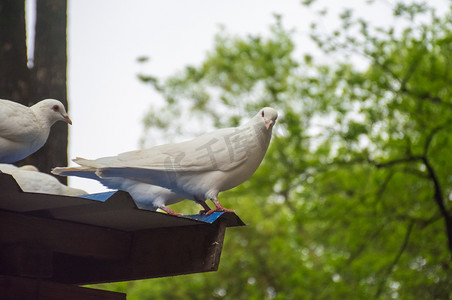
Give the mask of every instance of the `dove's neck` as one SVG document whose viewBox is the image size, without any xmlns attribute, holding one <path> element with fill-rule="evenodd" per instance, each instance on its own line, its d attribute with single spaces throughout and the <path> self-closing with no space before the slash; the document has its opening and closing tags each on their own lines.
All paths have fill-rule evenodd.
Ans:
<svg viewBox="0 0 452 300">
<path fill-rule="evenodd" d="M 48 117 L 47 117 L 42 113 L 42 109 L 36 109 L 35 105 L 30 108 L 36 119 L 37 123 L 41 130 L 39 131 L 39 135 L 33 140 L 31 148 L 36 149 L 36 150 L 42 147 L 48 138 L 50 131 L 50 129 L 54 122 L 51 122 Z"/>
<path fill-rule="evenodd" d="M 44 129 L 49 132 L 50 131 L 50 127 L 56 122 L 47 112 L 44 107 L 38 105 L 39 103 L 29 108 L 33 111 L 32 112 L 36 118 L 41 128 Z"/>
<path fill-rule="evenodd" d="M 243 125 L 239 130 L 244 132 L 247 146 L 247 159 L 238 167 L 233 169 L 227 178 L 227 180 L 223 180 L 221 186 L 219 187 L 219 191 L 224 191 L 232 188 L 242 183 L 252 176 L 253 174 L 258 168 L 264 158 L 270 142 L 271 134 L 271 128 L 267 130 L 265 123 L 261 121 L 263 119 L 252 119 L 251 121 Z"/>
<path fill-rule="evenodd" d="M 256 159 L 258 156 L 261 161 L 265 155 L 266 152 L 270 142 L 272 134 L 272 128 L 267 129 L 265 125 L 265 124 L 259 116 L 258 118 L 254 118 L 244 125 L 244 126 L 249 127 L 254 134 L 258 148 L 256 150 L 263 155 L 256 155 Z"/>
</svg>

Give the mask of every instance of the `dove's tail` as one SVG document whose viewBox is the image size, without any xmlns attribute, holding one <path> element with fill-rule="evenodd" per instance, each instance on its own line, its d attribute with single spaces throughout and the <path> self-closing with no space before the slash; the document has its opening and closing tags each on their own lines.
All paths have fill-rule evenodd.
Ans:
<svg viewBox="0 0 452 300">
<path fill-rule="evenodd" d="M 91 179 L 99 180 L 99 176 L 95 174 L 97 170 L 100 166 L 101 167 L 97 161 L 93 160 L 85 159 L 80 157 L 76 157 L 78 158 L 73 159 L 74 162 L 80 165 L 80 167 L 59 167 L 52 169 L 52 173 L 56 175 L 65 176 L 74 176 L 86 178 Z"/>
<path fill-rule="evenodd" d="M 95 179 L 95 180 L 99 179 L 95 172 L 96 172 L 96 168 L 84 167 L 57 167 L 51 170 L 51 172 L 56 175 L 65 176 L 74 176 L 86 178 L 91 179 Z"/>
</svg>

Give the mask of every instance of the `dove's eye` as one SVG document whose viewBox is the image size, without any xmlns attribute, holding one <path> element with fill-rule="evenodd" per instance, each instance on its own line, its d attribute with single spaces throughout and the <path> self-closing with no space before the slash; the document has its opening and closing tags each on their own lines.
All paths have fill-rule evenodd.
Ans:
<svg viewBox="0 0 452 300">
<path fill-rule="evenodd" d="M 264 111 L 261 112 L 262 117 L 264 117 Z"/>
<path fill-rule="evenodd" d="M 53 111 L 58 112 L 59 110 L 59 106 L 58 105 L 54 105 L 52 108 Z"/>
</svg>

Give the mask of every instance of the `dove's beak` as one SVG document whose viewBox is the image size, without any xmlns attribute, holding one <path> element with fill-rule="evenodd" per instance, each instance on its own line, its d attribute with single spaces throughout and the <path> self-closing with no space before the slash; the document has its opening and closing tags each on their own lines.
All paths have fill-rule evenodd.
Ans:
<svg viewBox="0 0 452 300">
<path fill-rule="evenodd" d="M 72 122 L 68 115 L 63 115 L 64 121 L 69 124 L 72 125 Z"/>
<path fill-rule="evenodd" d="M 267 130 L 269 129 L 274 122 L 272 121 L 274 120 L 266 120 L 265 122 L 265 126 Z"/>
</svg>

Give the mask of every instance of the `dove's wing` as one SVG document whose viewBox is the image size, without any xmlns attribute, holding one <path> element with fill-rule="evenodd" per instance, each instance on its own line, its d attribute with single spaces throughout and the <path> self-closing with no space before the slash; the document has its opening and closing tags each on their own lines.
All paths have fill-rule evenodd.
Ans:
<svg viewBox="0 0 452 300">
<path fill-rule="evenodd" d="M 228 171 L 242 164 L 250 154 L 250 143 L 253 143 L 253 137 L 250 128 L 239 128 L 230 128 L 220 129 L 189 141 L 178 143 L 158 146 L 145 150 L 134 151 L 123 153 L 115 157 L 103 158 L 96 160 L 96 167 L 101 168 L 130 168 L 151 169 L 158 171 L 197 172 L 220 171 Z M 76 160 L 78 164 L 85 165 Z"/>
<path fill-rule="evenodd" d="M 0 100 L 0 137 L 13 141 L 24 142 L 30 141 L 34 139 L 38 133 L 40 129 L 36 118 L 29 108 L 22 105 L 21 104 L 6 100 Z"/>
</svg>

